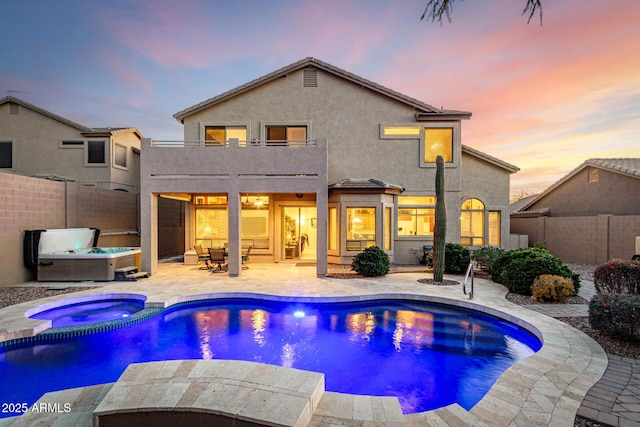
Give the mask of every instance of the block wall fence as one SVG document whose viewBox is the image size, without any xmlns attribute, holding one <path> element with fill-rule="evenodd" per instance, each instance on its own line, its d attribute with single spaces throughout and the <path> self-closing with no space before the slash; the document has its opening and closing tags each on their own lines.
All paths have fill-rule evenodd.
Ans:
<svg viewBox="0 0 640 427">
<path fill-rule="evenodd" d="M 511 218 L 511 232 L 529 235 L 529 246 L 543 243 L 550 252 L 567 262 L 579 263 L 595 265 L 605 263 L 608 259 L 617 258 L 630 259 L 636 252 L 636 236 L 640 236 L 640 215 L 619 216 L 607 215 L 597 215 L 599 216 L 564 217 Z"/>
<path fill-rule="evenodd" d="M 34 275 L 23 266 L 23 244 L 24 230 L 87 227 L 93 227 L 101 230 L 98 245 L 103 247 L 116 246 L 140 246 L 140 238 L 135 234 L 118 234 L 138 230 L 140 219 L 138 194 L 122 192 L 78 185 L 73 182 L 59 182 L 7 173 L 0 173 L 0 287 L 37 279 Z M 116 233 L 113 235 L 103 235 L 102 233 Z"/>
</svg>

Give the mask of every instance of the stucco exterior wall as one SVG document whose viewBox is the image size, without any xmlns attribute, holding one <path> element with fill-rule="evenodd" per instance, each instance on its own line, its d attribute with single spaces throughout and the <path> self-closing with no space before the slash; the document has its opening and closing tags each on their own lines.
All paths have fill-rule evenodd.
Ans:
<svg viewBox="0 0 640 427">
<path fill-rule="evenodd" d="M 563 183 L 526 209 L 531 210 L 549 208 L 551 217 L 564 216 L 587 216 L 608 214 L 613 215 L 640 215 L 640 179 L 630 177 L 604 169 L 598 169 L 598 182 L 588 182 L 588 170 L 592 167 L 586 167 Z M 622 195 L 637 195 L 630 197 Z"/>
<path fill-rule="evenodd" d="M 265 139 L 264 126 L 269 124 L 290 125 L 308 125 L 308 139 L 326 137 L 328 141 L 328 181 L 333 182 L 349 178 L 364 179 L 373 178 L 404 187 L 410 191 L 435 192 L 435 167 L 420 168 L 420 147 L 418 139 L 380 139 L 380 124 L 395 125 L 417 125 L 413 108 L 321 70 L 317 72 L 318 88 L 303 87 L 302 70 L 271 82 L 192 115 L 184 120 L 185 140 L 202 140 L 203 124 L 246 124 L 249 128 L 250 139 Z M 454 127 L 455 143 L 454 163 L 447 165 L 447 191 L 458 191 L 460 187 L 460 126 L 455 121 L 429 124 L 433 126 Z"/>
<path fill-rule="evenodd" d="M 90 138 L 82 135 L 82 130 L 17 104 L 19 114 L 10 114 L 10 103 L 0 104 L 0 141 L 11 141 L 13 145 L 13 167 L 9 171 L 28 176 L 40 174 L 52 174 L 67 177 L 82 185 L 94 185 L 98 187 L 110 189 L 122 188 L 132 192 L 139 192 L 139 155 L 134 153 L 131 147 L 140 148 L 139 138 L 132 132 L 122 132 L 114 135 L 112 139 L 128 147 L 128 169 L 124 170 L 113 167 L 113 142 L 109 136 Z M 90 139 L 106 141 L 105 146 L 106 165 L 87 165 L 84 145 L 62 147 L 61 141 L 86 141 Z"/>
</svg>

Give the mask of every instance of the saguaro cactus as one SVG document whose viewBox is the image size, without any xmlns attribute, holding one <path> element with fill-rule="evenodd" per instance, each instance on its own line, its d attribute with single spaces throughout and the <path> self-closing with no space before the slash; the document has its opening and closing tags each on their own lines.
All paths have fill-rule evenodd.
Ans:
<svg viewBox="0 0 640 427">
<path fill-rule="evenodd" d="M 445 260 L 446 222 L 446 210 L 444 192 L 444 158 L 439 154 L 436 158 L 436 176 L 435 180 L 436 196 L 435 221 L 434 234 L 434 247 L 433 262 L 434 280 L 441 283 L 443 279 Z"/>
</svg>

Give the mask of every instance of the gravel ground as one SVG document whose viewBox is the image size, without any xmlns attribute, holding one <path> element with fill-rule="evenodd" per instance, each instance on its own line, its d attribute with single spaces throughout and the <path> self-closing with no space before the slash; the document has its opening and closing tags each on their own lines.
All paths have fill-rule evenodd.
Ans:
<svg viewBox="0 0 640 427">
<path fill-rule="evenodd" d="M 597 341 L 608 354 L 640 359 L 640 342 L 621 341 L 606 336 L 592 329 L 589 324 L 588 318 L 561 318 L 560 320 L 582 331 Z M 5 287 L 0 289 L 0 308 L 26 301 L 57 295 L 71 293 L 89 289 L 88 287 L 71 287 L 63 289 L 50 289 L 43 287 Z M 567 264 L 573 272 L 578 273 L 582 280 L 592 280 L 595 265 Z M 354 274 L 348 266 L 331 266 L 328 274 L 333 277 L 348 278 L 361 277 Z M 519 305 L 538 304 L 529 297 L 512 294 L 508 294 L 507 299 Z M 598 427 L 607 425 L 577 417 L 573 427 Z M 588 302 L 579 297 L 570 297 L 564 303 L 585 304 Z"/>
</svg>

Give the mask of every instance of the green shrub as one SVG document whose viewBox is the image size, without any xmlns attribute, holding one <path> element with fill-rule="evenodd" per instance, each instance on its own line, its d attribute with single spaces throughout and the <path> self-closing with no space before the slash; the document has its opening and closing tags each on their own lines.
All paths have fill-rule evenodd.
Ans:
<svg viewBox="0 0 640 427">
<path fill-rule="evenodd" d="M 640 261 L 630 261 L 619 259 L 613 259 L 604 264 L 596 266 L 594 273 L 594 281 L 595 287 L 598 293 L 617 293 L 640 294 Z"/>
<path fill-rule="evenodd" d="M 589 303 L 589 321 L 592 328 L 599 330 L 612 337 L 623 339 L 640 339 L 640 296 L 636 295 L 620 294 L 596 294 Z"/>
<path fill-rule="evenodd" d="M 383 250 L 376 246 L 372 246 L 356 255 L 352 261 L 351 268 L 353 270 L 357 273 L 362 275 L 371 277 L 374 276 L 383 276 L 389 271 L 390 265 L 390 260 L 387 254 Z"/>
<path fill-rule="evenodd" d="M 531 289 L 533 297 L 536 301 L 545 302 L 554 302 L 563 301 L 565 298 L 574 294 L 573 280 L 562 276 L 545 274 L 540 276 L 535 279 Z"/>
<path fill-rule="evenodd" d="M 531 295 L 531 288 L 536 277 L 545 274 L 558 275 L 572 279 L 574 287 L 574 293 L 578 292 L 580 285 L 579 276 L 573 273 L 560 259 L 549 252 L 545 249 L 537 248 L 525 248 L 508 251 L 494 262 L 492 276 L 493 280 L 504 285 L 513 293 L 525 295 Z"/>
<path fill-rule="evenodd" d="M 465 247 L 459 244 L 453 243 L 446 243 L 445 248 L 445 272 L 453 274 L 460 274 L 465 272 L 470 262 L 470 251 Z"/>
<path fill-rule="evenodd" d="M 483 247 L 473 252 L 473 256 L 478 264 L 479 268 L 493 275 L 493 266 L 496 260 L 502 256 L 506 252 L 502 249 L 497 247 Z"/>
</svg>

